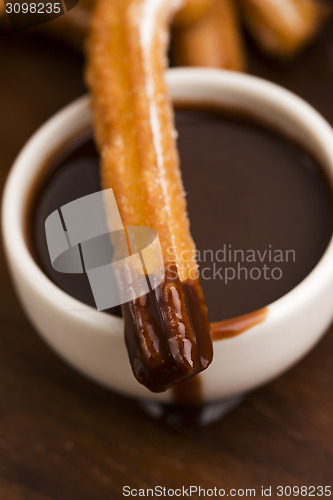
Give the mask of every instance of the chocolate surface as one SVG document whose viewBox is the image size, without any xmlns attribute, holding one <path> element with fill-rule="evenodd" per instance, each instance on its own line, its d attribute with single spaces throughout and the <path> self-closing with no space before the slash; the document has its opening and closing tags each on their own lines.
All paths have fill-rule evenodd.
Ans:
<svg viewBox="0 0 333 500">
<path fill-rule="evenodd" d="M 256 311 L 282 296 L 298 284 L 314 267 L 322 255 L 332 235 L 332 205 L 330 192 L 323 175 L 313 159 L 301 148 L 278 134 L 245 118 L 225 116 L 221 110 L 197 109 L 178 109 L 176 115 L 183 180 L 187 192 L 192 234 L 197 245 L 201 274 L 201 282 L 212 322 Z M 95 305 L 86 275 L 57 274 L 51 267 L 46 244 L 44 227 L 45 219 L 53 210 L 70 201 L 99 190 L 98 159 L 92 139 L 86 135 L 77 139 L 53 159 L 50 174 L 39 189 L 31 218 L 32 242 L 36 257 L 44 271 L 58 286 L 85 303 Z"/>
</svg>

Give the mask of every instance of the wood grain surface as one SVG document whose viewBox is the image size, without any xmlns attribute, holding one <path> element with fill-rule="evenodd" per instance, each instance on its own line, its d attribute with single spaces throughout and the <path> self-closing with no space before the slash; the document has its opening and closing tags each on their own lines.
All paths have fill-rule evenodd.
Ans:
<svg viewBox="0 0 333 500">
<path fill-rule="evenodd" d="M 170 425 L 150 419 L 136 403 L 97 386 L 71 369 L 43 343 L 25 317 L 15 295 L 1 249 L 0 266 L 0 343 L 0 500 L 92 500 L 121 499 L 123 485 L 139 488 L 161 485 L 172 488 L 193 484 L 208 488 L 256 488 L 258 493 L 261 485 L 332 485 L 333 445 L 333 328 L 329 331 L 320 344 L 300 363 L 281 378 L 248 396 L 244 403 L 222 420 L 209 427 L 199 428 Z M 0 36 L 0 180 L 3 185 L 10 167 L 20 148 L 38 126 L 60 108 L 85 91 L 82 76 L 82 60 L 79 55 L 49 41 L 24 35 Z M 293 67 L 282 68 L 259 57 L 255 51 L 251 64 L 252 71 L 282 83 L 308 98 L 333 122 L 333 23 L 316 45 L 304 53 Z"/>
</svg>

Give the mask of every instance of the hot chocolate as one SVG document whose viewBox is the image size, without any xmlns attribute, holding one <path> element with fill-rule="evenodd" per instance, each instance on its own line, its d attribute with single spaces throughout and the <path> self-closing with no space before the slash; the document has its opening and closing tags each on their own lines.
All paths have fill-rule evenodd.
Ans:
<svg viewBox="0 0 333 500">
<path fill-rule="evenodd" d="M 306 277 L 320 259 L 332 235 L 333 222 L 331 194 L 322 171 L 313 158 L 300 147 L 276 132 L 248 118 L 229 114 L 224 111 L 207 107 L 186 108 L 178 106 L 176 112 L 176 124 L 179 135 L 178 143 L 183 179 L 187 195 L 191 229 L 197 248 L 197 258 L 199 262 L 201 282 L 212 322 L 216 322 L 258 310 L 287 293 Z M 86 304 L 95 305 L 86 275 L 61 274 L 52 269 L 46 243 L 44 226 L 47 215 L 62 205 L 80 197 L 100 190 L 98 157 L 90 132 L 76 138 L 61 151 L 54 156 L 48 169 L 49 174 L 43 179 L 35 196 L 30 218 L 31 239 L 34 255 L 44 271 L 58 286 Z M 230 336 L 234 330 L 222 324 L 213 326 L 213 333 L 219 331 L 221 336 Z"/>
</svg>

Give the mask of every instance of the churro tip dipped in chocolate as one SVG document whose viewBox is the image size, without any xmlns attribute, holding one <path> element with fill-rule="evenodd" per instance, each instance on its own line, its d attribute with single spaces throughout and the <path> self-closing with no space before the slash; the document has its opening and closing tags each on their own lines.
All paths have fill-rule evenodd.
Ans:
<svg viewBox="0 0 333 500">
<path fill-rule="evenodd" d="M 125 339 L 133 371 L 137 379 L 153 391 L 163 391 L 180 381 L 197 374 L 211 363 L 213 352 L 207 309 L 199 282 L 194 243 L 190 231 L 176 145 L 173 112 L 164 77 L 170 23 L 175 13 L 184 3 L 180 0 L 97 0 L 88 46 L 88 58 L 87 79 L 91 90 L 96 138 L 101 155 L 101 171 L 102 187 L 113 189 L 124 226 L 149 226 L 157 231 L 162 249 L 165 271 L 164 282 L 147 294 L 124 305 Z M 183 252 L 194 257 L 185 260 Z"/>
</svg>

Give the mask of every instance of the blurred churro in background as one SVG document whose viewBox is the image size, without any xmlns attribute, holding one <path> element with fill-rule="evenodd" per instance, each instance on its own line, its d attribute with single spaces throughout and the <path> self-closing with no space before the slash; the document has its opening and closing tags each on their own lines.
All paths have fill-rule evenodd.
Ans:
<svg viewBox="0 0 333 500">
<path fill-rule="evenodd" d="M 329 7 L 318 0 L 240 0 L 243 15 L 246 26 L 263 51 L 275 56 L 282 58 L 288 58 L 293 56 L 305 46 L 314 36 L 320 28 L 329 11 Z"/>
<path fill-rule="evenodd" d="M 200 18 L 208 12 L 213 4 L 214 0 L 186 0 L 185 4 L 176 15 L 173 21 L 174 26 L 187 26 L 198 21 Z"/>
<path fill-rule="evenodd" d="M 10 30 L 10 25 L 9 20 L 6 14 L 5 2 L 0 2 L 0 31 L 2 32 L 6 32 Z"/>
<path fill-rule="evenodd" d="M 245 57 L 238 15 L 238 10 L 234 0 L 213 0 L 211 7 L 199 20 L 191 24 L 179 27 L 175 27 L 173 37 L 173 46 L 172 57 L 174 64 L 182 66 L 195 66 L 218 67 L 231 70 L 242 71 L 245 69 Z"/>
<path fill-rule="evenodd" d="M 243 43 L 242 28 L 247 30 L 263 52 L 273 57 L 285 60 L 295 56 L 314 39 L 331 11 L 330 3 L 323 0 L 187 0 L 184 6 L 178 13 L 173 23 L 172 63 L 178 65 L 221 67 L 229 70 L 244 71 L 246 67 L 245 44 Z M 59 18 L 32 29 L 36 33 L 52 37 L 77 50 L 83 50 L 90 23 L 91 13 L 96 0 L 81 0 L 72 10 Z M 0 31 L 8 31 L 10 27 L 5 11 L 4 4 L 0 3 Z"/>
</svg>

